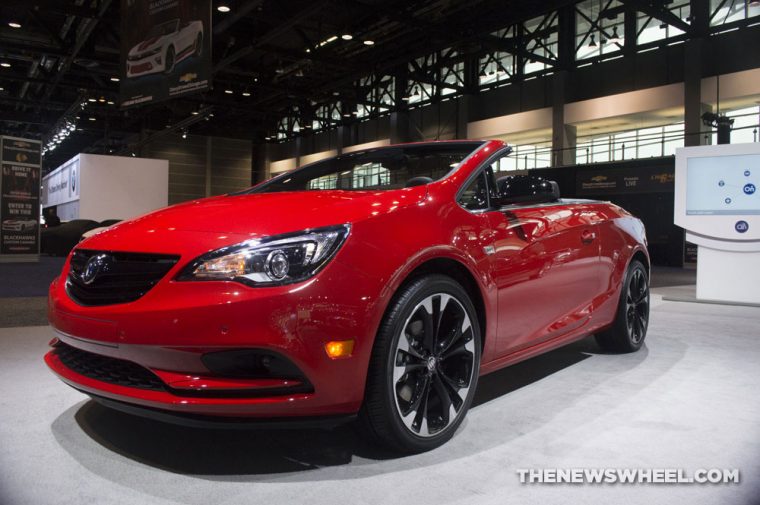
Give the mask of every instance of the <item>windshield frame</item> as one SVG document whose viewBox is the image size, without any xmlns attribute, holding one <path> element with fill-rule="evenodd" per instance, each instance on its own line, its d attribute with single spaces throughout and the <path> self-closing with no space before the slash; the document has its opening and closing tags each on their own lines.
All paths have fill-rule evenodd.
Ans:
<svg viewBox="0 0 760 505">
<path fill-rule="evenodd" d="M 230 193 L 230 196 L 264 193 L 266 188 L 278 182 L 285 177 L 291 177 L 317 164 L 333 159 L 338 159 L 350 156 L 359 156 L 387 149 L 412 146 L 433 146 L 438 145 L 443 146 L 472 144 L 472 150 L 454 167 L 441 177 L 433 182 L 439 182 L 449 177 L 453 174 L 468 160 L 489 143 L 485 140 L 452 140 L 450 141 L 440 141 L 420 142 L 401 144 L 396 144 L 355 151 L 338 155 L 312 162 L 292 170 L 286 171 L 268 180 L 254 186 L 238 192 Z M 390 188 L 388 189 L 376 189 L 367 191 L 390 191 L 404 188 Z M 361 191 L 359 190 L 332 189 L 329 191 Z M 304 190 L 293 190 L 293 192 L 306 192 L 315 190 L 302 189 Z"/>
</svg>

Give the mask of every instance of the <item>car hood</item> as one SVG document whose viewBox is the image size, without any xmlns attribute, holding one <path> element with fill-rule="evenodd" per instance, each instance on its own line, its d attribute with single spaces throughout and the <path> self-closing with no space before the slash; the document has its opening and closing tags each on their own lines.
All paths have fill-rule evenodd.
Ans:
<svg viewBox="0 0 760 505">
<path fill-rule="evenodd" d="M 161 46 L 161 43 L 165 37 L 161 37 L 153 37 L 144 41 L 143 41 L 136 45 L 129 51 L 129 55 L 133 56 L 156 48 Z"/>
<path fill-rule="evenodd" d="M 365 191 L 314 191 L 269 193 L 215 197 L 188 202 L 163 209 L 113 226 L 80 243 L 81 248 L 154 252 L 194 253 L 233 244 L 241 241 L 312 228 L 356 222 L 390 213 L 422 201 L 427 193 L 425 186 L 377 192 Z"/>
</svg>

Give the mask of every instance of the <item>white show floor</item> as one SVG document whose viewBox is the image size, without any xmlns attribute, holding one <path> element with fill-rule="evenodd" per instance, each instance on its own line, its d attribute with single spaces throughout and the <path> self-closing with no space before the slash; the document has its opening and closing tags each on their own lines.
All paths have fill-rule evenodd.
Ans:
<svg viewBox="0 0 760 505">
<path fill-rule="evenodd" d="M 576 503 L 591 504 L 760 504 L 760 309 L 661 301 L 655 296 L 647 345 L 639 354 L 603 355 L 590 339 L 482 378 L 474 408 L 452 442 L 437 450 L 412 457 L 392 458 L 365 445 L 349 427 L 331 431 L 203 431 L 162 424 L 109 411 L 56 380 L 41 360 L 52 333 L 47 327 L 0 328 L 0 381 L 4 386 L 0 401 L 0 504 L 214 504 L 360 504 L 391 503 L 395 505 Z M 739 468 L 741 483 L 717 485 L 629 484 L 622 485 L 519 484 L 517 468 L 580 468 L 602 468 Z"/>
</svg>

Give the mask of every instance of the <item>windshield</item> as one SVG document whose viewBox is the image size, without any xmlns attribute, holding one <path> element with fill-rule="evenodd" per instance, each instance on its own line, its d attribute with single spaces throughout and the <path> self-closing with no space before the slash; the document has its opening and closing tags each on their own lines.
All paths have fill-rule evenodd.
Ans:
<svg viewBox="0 0 760 505">
<path fill-rule="evenodd" d="M 147 38 L 154 38 L 166 35 L 169 35 L 177 31 L 177 27 L 180 19 L 175 19 L 155 26 L 148 32 Z"/>
<path fill-rule="evenodd" d="M 271 181 L 242 193 L 260 193 L 290 191 L 336 190 L 351 191 L 369 190 L 373 191 L 397 189 L 432 182 L 446 175 L 471 153 L 481 146 L 484 142 L 450 142 L 387 147 L 346 154 L 311 164 L 284 176 L 277 177 Z"/>
</svg>

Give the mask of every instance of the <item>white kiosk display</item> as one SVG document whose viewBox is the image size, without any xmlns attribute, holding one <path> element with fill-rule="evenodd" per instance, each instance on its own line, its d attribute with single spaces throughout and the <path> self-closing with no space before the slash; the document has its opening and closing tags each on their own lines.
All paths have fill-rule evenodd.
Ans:
<svg viewBox="0 0 760 505">
<path fill-rule="evenodd" d="M 686 230 L 686 240 L 698 245 L 697 282 L 696 299 L 760 304 L 760 185 L 760 143 L 688 147 L 676 150 L 674 214 L 674 223 Z"/>
<path fill-rule="evenodd" d="M 128 219 L 164 207 L 168 205 L 168 161 L 157 159 L 96 155 L 92 154 L 79 154 L 59 167 L 43 178 L 42 185 L 42 208 L 57 206 L 57 216 L 64 221 L 76 219 L 88 219 L 99 221 L 110 219 Z"/>
</svg>

